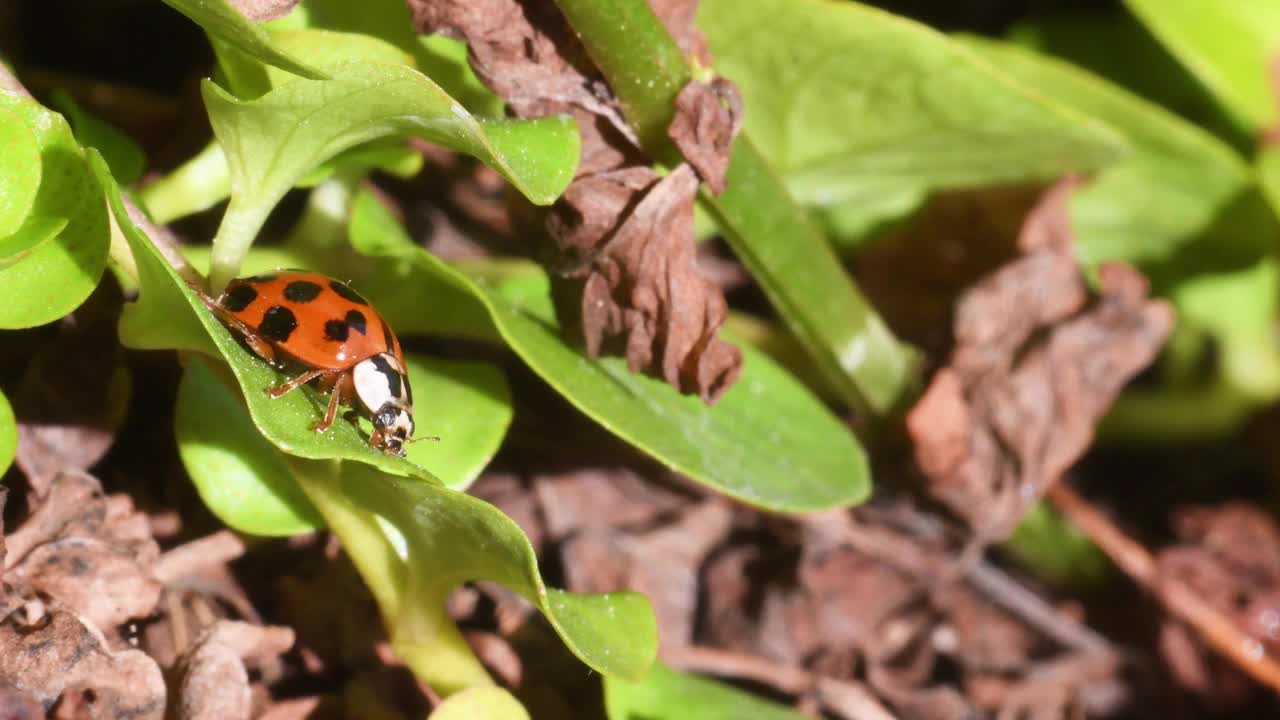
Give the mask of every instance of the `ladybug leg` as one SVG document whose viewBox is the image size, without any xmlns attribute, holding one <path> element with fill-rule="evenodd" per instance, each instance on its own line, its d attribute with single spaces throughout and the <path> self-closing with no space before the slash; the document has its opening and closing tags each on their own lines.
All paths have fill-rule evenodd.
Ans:
<svg viewBox="0 0 1280 720">
<path fill-rule="evenodd" d="M 333 372 L 325 369 L 314 369 L 300 375 L 281 385 L 266 390 L 267 394 L 273 398 L 278 398 L 291 391 L 317 378 Z"/>
<path fill-rule="evenodd" d="M 321 382 L 330 385 L 330 396 L 326 414 L 323 420 L 314 424 L 311 429 L 317 432 L 325 432 L 335 421 L 339 406 L 347 401 L 352 389 L 351 384 L 351 378 L 349 372 L 337 376 L 331 375 Z"/>
<path fill-rule="evenodd" d="M 251 350 L 260 357 L 270 363 L 275 364 L 276 360 L 274 348 L 256 331 L 202 292 L 197 291 L 199 296 L 204 304 L 215 314 L 222 323 L 242 337 Z"/>
</svg>

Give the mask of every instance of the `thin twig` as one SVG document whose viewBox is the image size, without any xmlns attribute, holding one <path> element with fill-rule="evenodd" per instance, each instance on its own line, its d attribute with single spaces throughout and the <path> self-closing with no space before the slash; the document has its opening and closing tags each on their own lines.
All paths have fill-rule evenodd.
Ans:
<svg viewBox="0 0 1280 720">
<path fill-rule="evenodd" d="M 787 694 L 798 695 L 816 691 L 825 706 L 849 720 L 894 720 L 894 715 L 885 709 L 873 693 L 857 682 L 828 677 L 760 657 L 705 647 L 687 645 L 663 649 L 663 661 L 675 667 L 686 670 L 755 681 L 775 688 Z"/>
<path fill-rule="evenodd" d="M 1275 658 L 1268 655 L 1264 646 L 1237 627 L 1234 623 L 1178 579 L 1161 575 L 1151 554 L 1141 545 L 1129 537 L 1113 524 L 1108 517 L 1073 491 L 1064 482 L 1057 482 L 1046 495 L 1057 509 L 1111 558 L 1114 563 L 1161 602 L 1170 613 L 1195 629 L 1206 643 L 1237 665 L 1257 681 L 1276 691 L 1280 691 L 1280 666 Z"/>
</svg>

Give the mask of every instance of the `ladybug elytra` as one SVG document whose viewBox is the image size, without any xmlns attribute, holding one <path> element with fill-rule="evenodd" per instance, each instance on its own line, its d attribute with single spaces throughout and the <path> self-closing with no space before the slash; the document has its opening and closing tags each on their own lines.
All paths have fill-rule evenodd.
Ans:
<svg viewBox="0 0 1280 720">
<path fill-rule="evenodd" d="M 201 292 L 200 297 L 221 322 L 239 335 L 256 354 L 279 368 L 293 363 L 307 369 L 293 379 L 266 392 L 276 398 L 312 381 L 320 392 L 330 394 L 325 417 L 311 428 L 323 433 L 334 423 L 339 405 L 352 406 L 371 419 L 375 428 L 369 440 L 371 447 L 403 457 L 403 446 L 414 433 L 412 398 L 400 342 L 383 318 L 357 293 L 343 282 L 320 274 L 298 270 L 283 271 L 232 280 L 216 301 Z"/>
</svg>

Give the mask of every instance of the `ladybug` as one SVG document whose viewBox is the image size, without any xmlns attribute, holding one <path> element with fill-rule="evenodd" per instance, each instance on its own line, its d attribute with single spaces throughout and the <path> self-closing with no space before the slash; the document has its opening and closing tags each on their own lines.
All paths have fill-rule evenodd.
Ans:
<svg viewBox="0 0 1280 720">
<path fill-rule="evenodd" d="M 283 271 L 232 280 L 216 300 L 200 292 L 203 301 L 222 323 L 238 334 L 257 355 L 281 369 L 293 363 L 307 369 L 284 384 L 266 390 L 273 399 L 311 382 L 320 392 L 330 394 L 326 416 L 311 429 L 323 433 L 334 423 L 339 405 L 354 406 L 375 424 L 369 445 L 387 453 L 404 456 L 403 446 L 414 433 L 412 398 L 400 343 L 386 322 L 368 302 L 345 283 L 320 274 L 298 270 Z"/>
</svg>

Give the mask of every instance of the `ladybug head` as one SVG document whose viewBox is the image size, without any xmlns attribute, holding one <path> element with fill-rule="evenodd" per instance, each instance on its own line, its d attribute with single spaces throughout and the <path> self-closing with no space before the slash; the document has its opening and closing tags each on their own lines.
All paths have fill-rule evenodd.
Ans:
<svg viewBox="0 0 1280 720">
<path fill-rule="evenodd" d="M 404 455 L 403 445 L 412 435 L 414 431 L 412 396 L 405 371 L 393 354 L 383 353 L 360 362 L 352 369 L 356 394 L 371 418 L 375 428 L 371 441 L 373 445 L 387 452 L 399 455 Z"/>
</svg>

